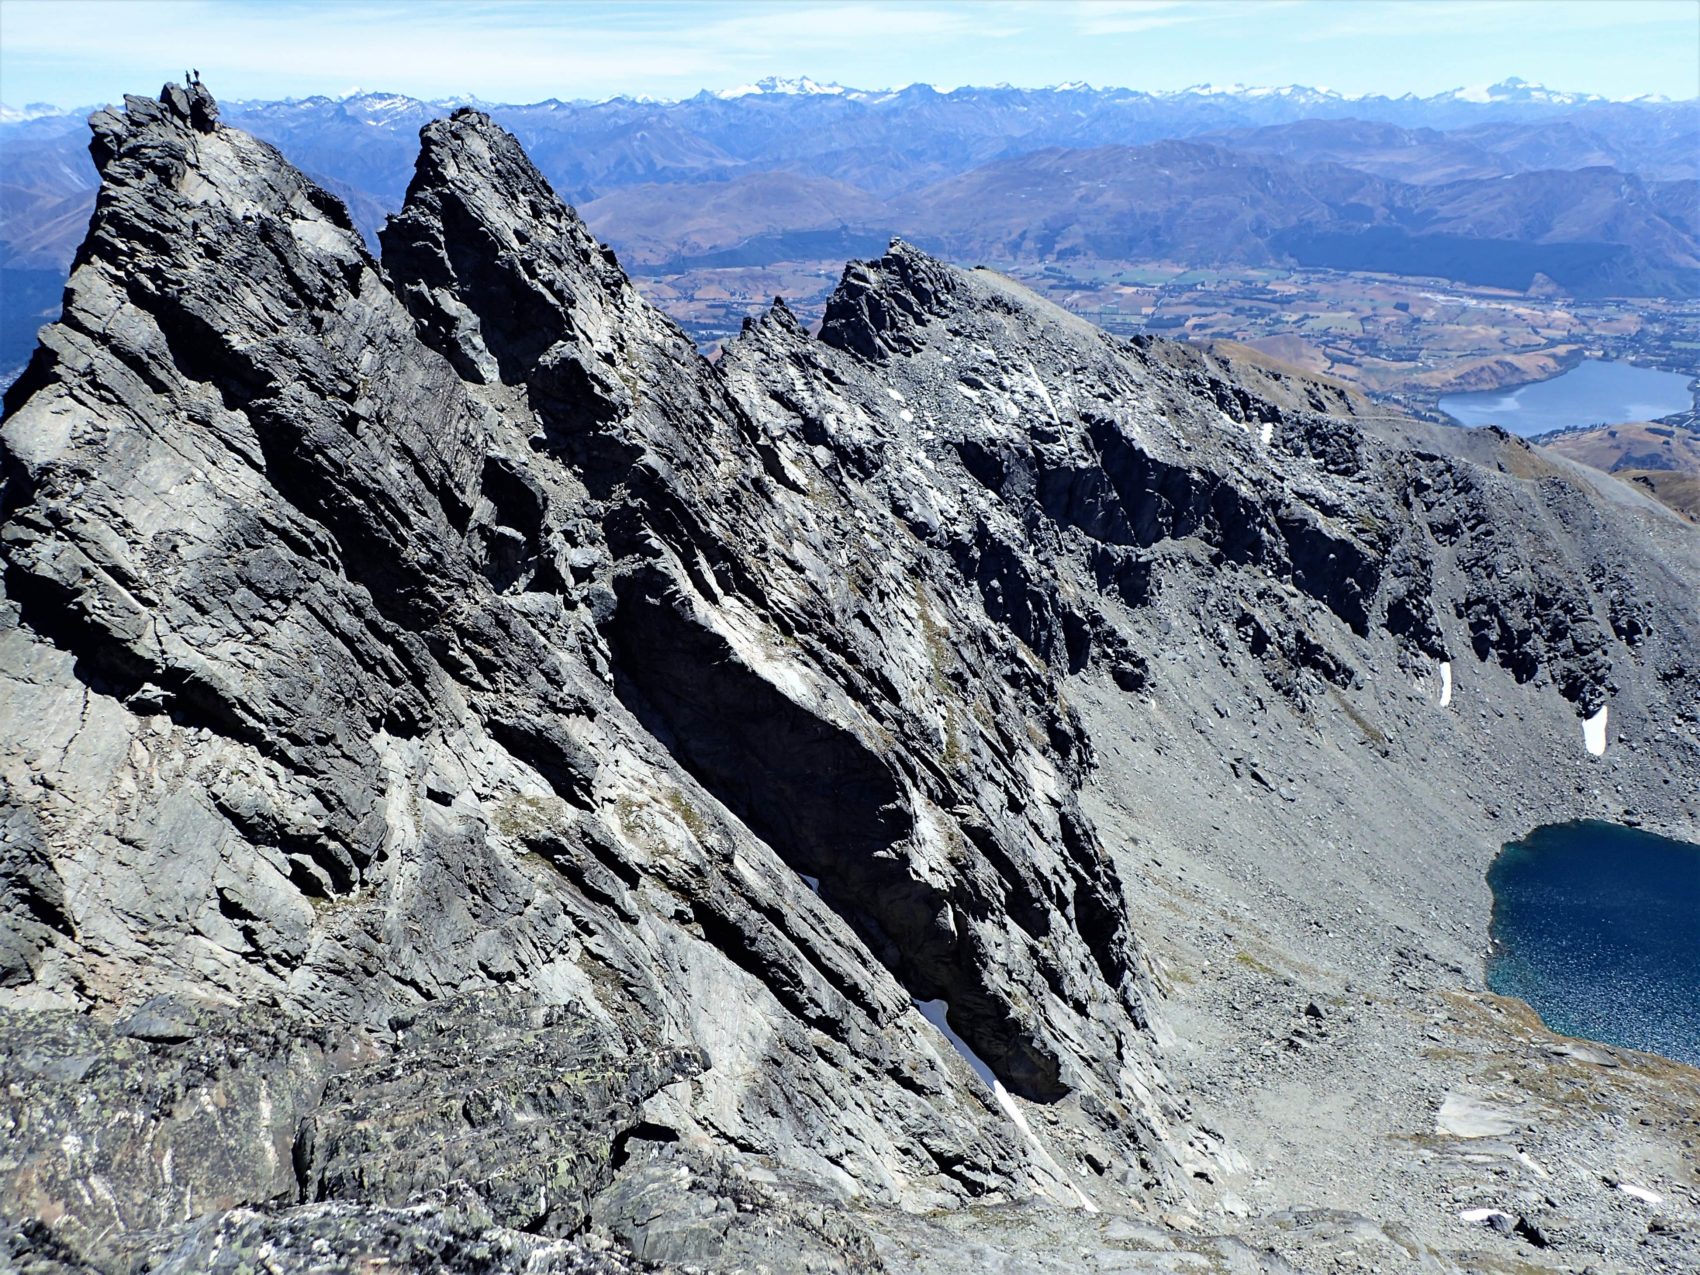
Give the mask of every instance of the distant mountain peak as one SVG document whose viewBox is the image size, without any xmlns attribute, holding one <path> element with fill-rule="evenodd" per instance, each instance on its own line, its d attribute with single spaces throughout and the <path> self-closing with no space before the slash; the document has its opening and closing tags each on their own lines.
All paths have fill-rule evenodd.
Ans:
<svg viewBox="0 0 1700 1275">
<path fill-rule="evenodd" d="M 1512 75 L 1492 85 L 1463 87 L 1436 96 L 1441 99 L 1486 104 L 1520 102 L 1570 105 L 1585 102 L 1606 100 L 1596 94 L 1557 91 Z"/>
<path fill-rule="evenodd" d="M 1167 96 L 1183 96 L 1187 95 L 1210 96 L 1234 95 L 1246 92 L 1246 86 L 1237 83 L 1224 85 L 1207 82 L 1187 86 L 1178 90 L 1171 91 Z"/>
<path fill-rule="evenodd" d="M 766 76 L 754 82 L 715 92 L 713 96 L 726 100 L 758 95 L 809 96 L 841 96 L 848 91 L 845 87 L 836 83 L 823 84 L 806 76 L 789 78 L 776 76 Z"/>
<path fill-rule="evenodd" d="M 1241 83 L 1219 84 L 1206 82 L 1160 93 L 1157 96 L 1174 98 L 1192 96 L 1261 98 L 1276 97 L 1298 101 L 1349 100 L 1343 95 L 1331 89 L 1290 84 L 1282 86 L 1249 86 Z"/>
<path fill-rule="evenodd" d="M 21 108 L 15 108 L 0 102 L 0 122 L 5 124 L 26 122 L 33 119 L 55 116 L 67 113 L 64 109 L 49 103 L 36 102 L 27 104 Z"/>
</svg>

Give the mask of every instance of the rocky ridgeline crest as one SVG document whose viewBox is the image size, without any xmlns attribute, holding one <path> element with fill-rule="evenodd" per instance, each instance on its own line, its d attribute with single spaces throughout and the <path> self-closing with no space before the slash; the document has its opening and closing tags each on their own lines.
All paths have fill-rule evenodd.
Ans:
<svg viewBox="0 0 1700 1275">
<path fill-rule="evenodd" d="M 729 1269 L 878 1270 L 876 1212 L 1034 1199 L 1056 1208 L 1196 1212 L 1230 1156 L 1163 1075 L 1151 982 L 1115 860 L 1079 804 L 1096 752 L 1070 695 L 1071 678 L 1108 678 L 1132 706 L 1165 679 L 1155 626 L 1182 615 L 1268 695 L 1303 711 L 1391 669 L 1409 679 L 1473 658 L 1588 715 L 1610 699 L 1676 719 L 1695 693 L 1692 618 L 1634 584 L 1652 570 L 1610 535 L 1587 564 L 1540 538 L 1543 519 L 1601 519 L 1574 487 L 1360 430 L 1338 391 L 1273 377 L 1258 394 L 1179 347 L 1119 344 L 990 273 L 957 271 L 904 245 L 848 269 L 815 341 L 778 302 L 712 365 L 643 299 L 504 131 L 471 109 L 425 126 L 415 178 L 374 259 L 339 204 L 263 143 L 220 124 L 212 96 L 196 84 L 91 119 L 103 188 L 63 308 L 4 407 L 0 707 L 5 719 L 0 1130 L 12 1259 L 28 1269 L 240 1270 L 252 1254 L 382 1254 L 464 1270 L 628 1270 L 636 1260 Z"/>
</svg>

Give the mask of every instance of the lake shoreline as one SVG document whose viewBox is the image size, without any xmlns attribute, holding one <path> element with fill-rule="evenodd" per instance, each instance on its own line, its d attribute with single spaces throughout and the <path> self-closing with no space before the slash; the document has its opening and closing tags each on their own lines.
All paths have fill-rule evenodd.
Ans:
<svg viewBox="0 0 1700 1275">
<path fill-rule="evenodd" d="M 1623 361 L 1583 357 L 1553 376 L 1496 388 L 1448 394 L 1436 399 L 1435 410 L 1459 428 L 1499 427 L 1527 442 L 1572 431 L 1645 421 L 1653 423 L 1694 413 L 1700 405 L 1700 377 Z"/>
</svg>

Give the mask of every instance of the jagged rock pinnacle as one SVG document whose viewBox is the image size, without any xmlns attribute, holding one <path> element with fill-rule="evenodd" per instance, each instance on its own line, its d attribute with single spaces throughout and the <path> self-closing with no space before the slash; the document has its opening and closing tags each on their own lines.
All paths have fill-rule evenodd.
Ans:
<svg viewBox="0 0 1700 1275">
<path fill-rule="evenodd" d="M 847 265 L 843 278 L 827 304 L 821 336 L 829 344 L 874 359 L 920 347 L 912 329 L 939 312 L 956 287 L 951 270 L 900 239 L 893 239 L 886 254 L 876 262 L 854 262 Z"/>
</svg>

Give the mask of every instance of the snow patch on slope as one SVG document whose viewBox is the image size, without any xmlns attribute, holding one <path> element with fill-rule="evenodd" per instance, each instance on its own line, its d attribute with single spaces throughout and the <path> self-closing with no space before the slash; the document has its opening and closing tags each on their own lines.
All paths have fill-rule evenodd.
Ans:
<svg viewBox="0 0 1700 1275">
<path fill-rule="evenodd" d="M 1099 1212 L 1098 1208 L 1063 1173 L 1061 1168 L 1036 1137 L 1020 1108 L 989 1067 L 948 1024 L 948 1004 L 943 998 L 926 1001 L 915 1000 L 916 1007 L 964 1059 L 975 1073 L 992 1092 L 995 1100 L 1031 1145 L 1037 1157 L 1069 1186 L 1079 1207 L 1088 1212 Z"/>
<path fill-rule="evenodd" d="M 1583 729 L 1584 743 L 1587 750 L 1593 756 L 1603 756 L 1607 745 L 1607 727 L 1608 707 L 1603 705 L 1596 713 L 1583 721 Z"/>
</svg>

